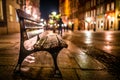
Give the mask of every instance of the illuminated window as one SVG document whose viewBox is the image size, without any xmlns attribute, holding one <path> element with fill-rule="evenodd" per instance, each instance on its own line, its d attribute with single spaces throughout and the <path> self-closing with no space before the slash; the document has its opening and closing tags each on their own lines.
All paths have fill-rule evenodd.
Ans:
<svg viewBox="0 0 120 80">
<path fill-rule="evenodd" d="M 111 5 L 111 10 L 114 10 L 114 2 L 112 2 Z"/>
<path fill-rule="evenodd" d="M 110 4 L 107 4 L 107 11 L 111 10 L 110 9 Z"/>
<path fill-rule="evenodd" d="M 100 8 L 98 6 L 97 10 L 97 14 L 101 13 L 100 12 Z"/>
<path fill-rule="evenodd" d="M 13 9 L 12 5 L 9 5 L 9 16 L 10 14 L 9 18 L 12 23 L 13 20 Z"/>
<path fill-rule="evenodd" d="M 4 18 L 3 17 L 3 9 L 2 4 L 2 0 L 0 0 L 0 20 L 1 22 Z"/>
<path fill-rule="evenodd" d="M 100 13 L 103 13 L 103 6 L 101 6 L 100 11 Z"/>
<path fill-rule="evenodd" d="M 96 10 L 94 8 L 94 18 L 96 15 Z"/>
</svg>

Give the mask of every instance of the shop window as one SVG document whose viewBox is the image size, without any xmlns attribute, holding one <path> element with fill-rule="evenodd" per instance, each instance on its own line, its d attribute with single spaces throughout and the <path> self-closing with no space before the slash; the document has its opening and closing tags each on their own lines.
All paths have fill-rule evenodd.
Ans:
<svg viewBox="0 0 120 80">
<path fill-rule="evenodd" d="M 2 6 L 2 0 L 0 0 L 0 21 L 3 21 L 4 20 L 3 13 L 3 6 L 2 8 L 3 4 Z"/>
<path fill-rule="evenodd" d="M 111 21 L 111 29 L 113 26 L 113 21 Z"/>
<path fill-rule="evenodd" d="M 103 28 L 104 22 L 103 24 L 103 19 L 101 22 L 101 28 Z"/>
</svg>

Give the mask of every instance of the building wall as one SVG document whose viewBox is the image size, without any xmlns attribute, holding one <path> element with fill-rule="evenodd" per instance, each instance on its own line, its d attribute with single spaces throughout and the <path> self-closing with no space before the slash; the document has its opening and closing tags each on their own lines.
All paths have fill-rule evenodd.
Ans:
<svg viewBox="0 0 120 80">
<path fill-rule="evenodd" d="M 4 19 L 4 21 L 2 22 L 0 20 L 0 23 L 2 23 L 5 25 L 0 25 L 0 35 L 3 34 L 8 34 L 12 33 L 19 32 L 19 24 L 17 18 L 17 16 L 15 10 L 17 8 L 19 8 L 19 6 L 16 2 L 16 0 L 1 0 L 5 3 L 1 4 L 5 7 L 3 7 L 4 15 L 3 13 Z"/>
<path fill-rule="evenodd" d="M 120 30 L 120 0 L 116 0 L 116 4 L 115 2 L 116 6 L 115 5 L 116 9 L 115 14 L 116 19 L 115 20 L 116 22 L 115 27 L 116 25 L 115 29 Z"/>
<path fill-rule="evenodd" d="M 77 0 L 72 0 L 68 1 L 70 2 L 70 7 L 69 5 L 70 12 L 70 14 L 69 18 L 76 22 L 77 22 L 78 25 L 74 25 L 77 27 L 77 26 L 80 27 L 81 30 L 89 30 L 104 31 L 113 31 L 120 30 L 120 0 L 78 0 L 80 2 L 77 2 Z M 77 4 L 78 8 L 75 9 L 74 2 L 76 5 L 76 2 L 80 4 Z M 78 14 L 77 19 L 74 14 L 76 13 Z M 90 19 L 90 22 L 87 20 Z M 62 9 L 64 10 L 64 8 L 61 8 Z M 61 7 L 63 5 L 59 6 Z M 66 0 L 61 0 L 64 1 Z M 62 13 L 64 13 L 63 11 Z M 76 10 L 77 9 L 79 10 Z"/>
<path fill-rule="evenodd" d="M 60 3 L 59 8 L 59 10 L 62 16 L 62 18 L 65 24 L 66 22 L 71 28 L 71 24 L 74 23 L 74 29 L 77 29 L 78 25 L 78 21 L 79 23 L 78 18 L 78 4 L 79 4 L 78 0 L 59 0 L 59 5 Z"/>
<path fill-rule="evenodd" d="M 80 26 L 82 30 L 93 30 L 95 29 L 97 31 L 111 31 L 111 30 L 113 31 L 120 30 L 120 0 L 106 0 L 108 1 L 104 0 L 81 0 L 80 3 L 80 5 L 78 5 L 82 8 L 79 8 L 79 18 Z M 87 21 L 91 20 L 90 21 L 90 22 Z M 83 4 L 85 5 L 82 5 Z M 82 10 L 83 9 L 85 10 Z"/>
<path fill-rule="evenodd" d="M 18 10 L 19 6 L 16 2 L 16 0 L 6 0 L 6 8 L 7 18 L 7 22 L 8 34 L 12 33 L 16 33 L 19 32 L 20 28 L 19 27 L 19 22 L 17 17 L 16 10 L 17 8 Z"/>
<path fill-rule="evenodd" d="M 68 24 L 69 22 L 70 10 L 70 0 L 59 0 L 59 11 L 61 15 L 62 19 L 64 23 L 64 24 Z"/>
<path fill-rule="evenodd" d="M 4 14 L 3 12 L 4 20 L 2 21 L 0 21 L 0 35 L 5 34 L 17 33 L 20 32 L 20 27 L 18 18 L 16 13 L 16 9 L 20 9 L 21 8 L 22 10 L 23 6 L 19 6 L 21 5 L 19 3 L 21 2 L 18 2 L 23 0 L 2 0 L 3 4 L 2 2 L 3 8 L 2 6 L 3 10 Z M 36 17 L 40 19 L 40 14 L 39 7 L 40 7 L 39 3 L 40 5 L 40 0 L 29 0 L 33 3 L 34 7 L 34 10 L 32 11 L 35 15 L 36 13 L 34 12 L 38 12 L 37 16 L 38 14 L 39 16 Z"/>
</svg>

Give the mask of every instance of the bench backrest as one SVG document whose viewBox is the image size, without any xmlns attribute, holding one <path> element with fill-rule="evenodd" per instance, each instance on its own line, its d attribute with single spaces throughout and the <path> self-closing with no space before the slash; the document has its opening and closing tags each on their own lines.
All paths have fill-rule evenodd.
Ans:
<svg viewBox="0 0 120 80">
<path fill-rule="evenodd" d="M 34 17 L 28 14 L 20 9 L 16 9 L 17 14 L 19 19 L 20 26 L 20 30 L 22 41 L 23 41 L 37 35 L 43 32 L 44 30 L 42 25 L 40 25 L 40 21 L 34 19 Z"/>
</svg>

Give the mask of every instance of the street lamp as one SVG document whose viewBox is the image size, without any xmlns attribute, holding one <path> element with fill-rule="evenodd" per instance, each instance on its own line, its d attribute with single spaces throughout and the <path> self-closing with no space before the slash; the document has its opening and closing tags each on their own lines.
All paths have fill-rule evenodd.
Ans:
<svg viewBox="0 0 120 80">
<path fill-rule="evenodd" d="M 54 10 L 52 13 L 53 16 L 56 16 L 56 12 Z"/>
<path fill-rule="evenodd" d="M 87 17 L 86 20 L 89 24 L 91 22 L 91 18 L 89 17 Z"/>
<path fill-rule="evenodd" d="M 52 14 L 49 15 L 50 21 L 49 19 L 50 24 L 54 25 L 53 26 L 53 32 L 55 32 L 55 27 L 57 25 L 56 22 L 60 17 L 60 14 L 58 14 L 54 11 L 50 13 Z M 56 25 L 55 25 L 55 24 L 56 24 Z"/>
</svg>

